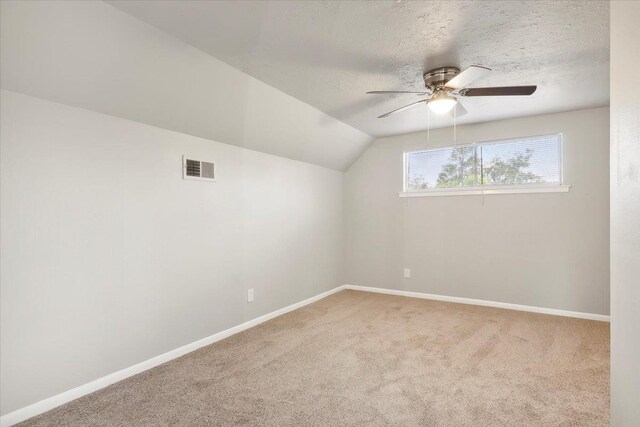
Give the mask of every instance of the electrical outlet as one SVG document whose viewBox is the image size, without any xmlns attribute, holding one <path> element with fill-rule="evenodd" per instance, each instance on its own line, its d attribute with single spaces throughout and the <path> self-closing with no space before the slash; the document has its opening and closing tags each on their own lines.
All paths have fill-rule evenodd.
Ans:
<svg viewBox="0 0 640 427">
<path fill-rule="evenodd" d="M 254 289 L 252 288 L 250 289 L 248 289 L 247 300 L 248 304 L 249 303 L 253 302 L 254 298 Z"/>
<path fill-rule="evenodd" d="M 404 268 L 404 278 L 410 278 L 411 276 L 411 272 L 410 268 Z"/>
</svg>

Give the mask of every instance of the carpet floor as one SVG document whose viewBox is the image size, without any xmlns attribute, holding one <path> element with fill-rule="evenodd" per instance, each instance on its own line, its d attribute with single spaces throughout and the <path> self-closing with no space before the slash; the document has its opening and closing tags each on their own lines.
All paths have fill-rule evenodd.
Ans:
<svg viewBox="0 0 640 427">
<path fill-rule="evenodd" d="M 341 292 L 113 385 L 22 423 L 26 426 L 59 425 L 125 426 L 170 425 L 365 426 L 605 426 L 609 420 L 609 327 L 608 323 L 354 291 Z"/>
</svg>

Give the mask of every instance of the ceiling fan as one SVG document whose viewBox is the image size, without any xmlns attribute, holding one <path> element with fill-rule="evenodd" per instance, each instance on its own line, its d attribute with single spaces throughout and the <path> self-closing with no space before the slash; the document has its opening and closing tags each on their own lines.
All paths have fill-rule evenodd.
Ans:
<svg viewBox="0 0 640 427">
<path fill-rule="evenodd" d="M 430 97 L 404 106 L 386 113 L 377 118 L 383 118 L 421 104 L 426 103 L 430 110 L 437 114 L 454 113 L 454 106 L 456 116 L 466 115 L 466 111 L 458 100 L 457 96 L 467 97 L 488 96 L 503 96 L 532 95 L 538 87 L 534 85 L 522 86 L 488 87 L 478 88 L 466 88 L 467 85 L 489 73 L 491 69 L 483 66 L 473 65 L 461 72 L 458 67 L 439 67 L 426 72 L 423 77 L 427 90 L 418 92 L 410 91 L 371 91 L 366 94 L 406 94 L 429 95 Z"/>
</svg>

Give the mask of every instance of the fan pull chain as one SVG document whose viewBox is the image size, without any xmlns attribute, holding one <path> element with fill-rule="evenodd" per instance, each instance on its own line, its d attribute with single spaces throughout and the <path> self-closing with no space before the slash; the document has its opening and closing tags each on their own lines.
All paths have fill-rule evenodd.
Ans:
<svg viewBox="0 0 640 427">
<path fill-rule="evenodd" d="M 430 110 L 431 109 L 427 108 L 427 149 L 429 149 L 430 145 Z"/>
<path fill-rule="evenodd" d="M 457 148 L 457 142 L 456 123 L 457 110 L 456 106 L 454 106 L 453 113 L 453 138 L 454 148 Z"/>
<path fill-rule="evenodd" d="M 480 155 L 481 161 L 480 165 L 481 179 L 481 194 L 482 206 L 486 205 L 485 204 L 484 182 L 483 157 L 483 155 L 482 146 L 480 146 Z"/>
</svg>

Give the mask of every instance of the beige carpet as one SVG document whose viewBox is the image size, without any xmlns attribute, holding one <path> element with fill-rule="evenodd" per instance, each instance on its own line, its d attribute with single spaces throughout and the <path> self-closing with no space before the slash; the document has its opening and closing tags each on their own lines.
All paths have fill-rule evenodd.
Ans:
<svg viewBox="0 0 640 427">
<path fill-rule="evenodd" d="M 609 424 L 609 327 L 607 323 L 352 291 L 344 291 L 80 399 L 28 421 L 23 425 L 261 425 L 278 426 L 295 425 L 498 426 L 600 426 Z"/>
</svg>

